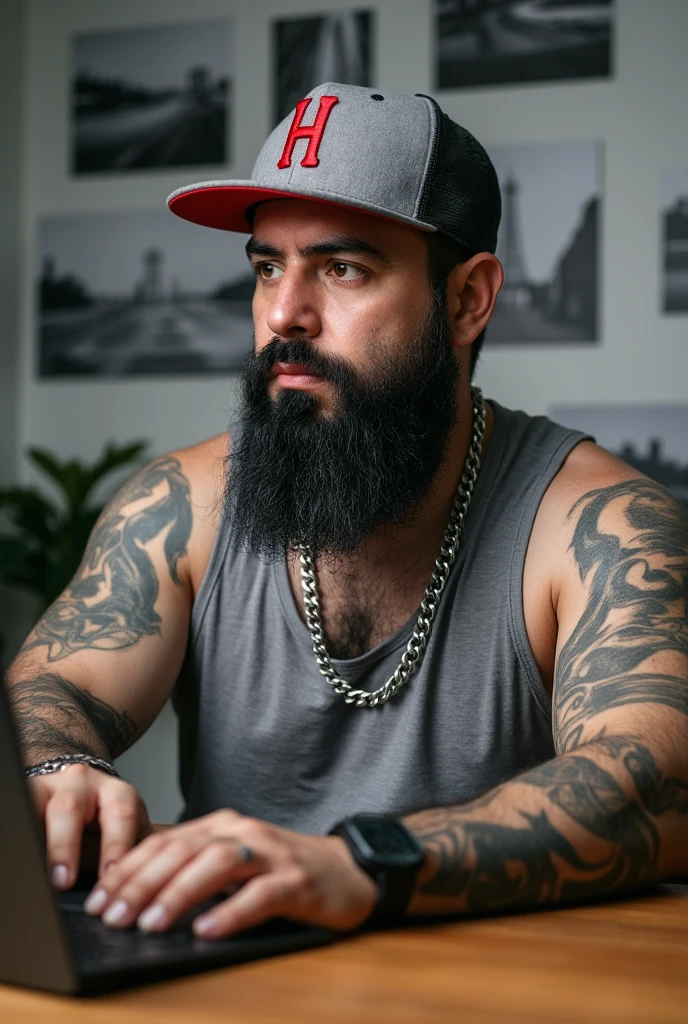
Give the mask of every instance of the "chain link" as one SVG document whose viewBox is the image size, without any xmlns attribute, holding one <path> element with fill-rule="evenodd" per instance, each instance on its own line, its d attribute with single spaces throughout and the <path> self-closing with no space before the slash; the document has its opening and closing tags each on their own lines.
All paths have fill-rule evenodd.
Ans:
<svg viewBox="0 0 688 1024">
<path fill-rule="evenodd" d="M 343 696 L 346 703 L 359 707 L 374 707 L 388 701 L 409 678 L 421 660 L 430 637 L 439 602 L 458 551 L 460 539 L 480 467 L 480 456 L 486 421 L 484 402 L 480 388 L 472 387 L 473 433 L 463 472 L 438 557 L 419 609 L 419 613 L 414 630 L 395 672 L 381 687 L 371 692 L 353 688 L 348 682 L 337 675 L 326 648 L 321 616 L 314 564 L 311 552 L 303 545 L 300 550 L 301 579 L 307 626 L 311 636 L 313 652 L 320 671 L 336 693 Z"/>
</svg>

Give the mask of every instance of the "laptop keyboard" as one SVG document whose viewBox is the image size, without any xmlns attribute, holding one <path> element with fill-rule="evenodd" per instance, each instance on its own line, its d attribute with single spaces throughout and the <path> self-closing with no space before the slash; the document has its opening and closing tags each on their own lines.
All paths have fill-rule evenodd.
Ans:
<svg viewBox="0 0 688 1024">
<path fill-rule="evenodd" d="M 129 963 L 138 963 L 190 957 L 208 948 L 209 943 L 196 938 L 189 929 L 178 928 L 159 935 L 146 935 L 136 929 L 118 930 L 109 928 L 97 918 L 93 918 L 71 906 L 68 912 L 63 914 L 75 960 L 81 967 L 97 967 L 106 970 Z"/>
<path fill-rule="evenodd" d="M 60 896 L 59 903 L 76 964 L 85 974 L 106 973 L 129 968 L 139 969 L 158 964 L 196 963 L 200 961 L 215 960 L 220 956 L 227 962 L 246 958 L 247 953 L 254 957 L 268 944 L 273 951 L 290 948 L 304 948 L 330 940 L 326 933 L 282 919 L 273 920 L 243 932 L 240 936 L 217 940 L 204 940 L 196 937 L 190 928 L 193 917 L 215 905 L 220 899 L 203 901 L 166 932 L 158 934 L 145 934 L 134 928 L 124 930 L 108 928 L 100 919 L 87 915 L 82 908 L 86 892 L 71 891 Z"/>
</svg>

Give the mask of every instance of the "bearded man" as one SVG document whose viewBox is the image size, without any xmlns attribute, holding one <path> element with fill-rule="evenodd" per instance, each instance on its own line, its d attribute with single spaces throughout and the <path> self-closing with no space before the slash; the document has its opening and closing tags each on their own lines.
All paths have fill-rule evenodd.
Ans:
<svg viewBox="0 0 688 1024">
<path fill-rule="evenodd" d="M 133 478 L 102 513 L 75 579 L 30 633 L 9 673 L 8 685 L 56 886 L 69 889 L 76 879 L 84 829 L 101 829 L 99 879 L 86 908 L 111 926 L 163 931 L 202 899 L 223 892 L 227 898 L 193 921 L 203 937 L 227 935 L 277 915 L 341 929 L 399 921 L 406 915 L 472 913 L 582 899 L 688 872 L 688 516 L 670 494 L 578 433 L 484 400 L 470 380 L 503 277 L 495 250 L 501 203 L 494 169 L 481 145 L 431 100 L 328 83 L 314 90 L 266 141 L 249 182 L 209 182 L 180 189 L 169 198 L 172 212 L 199 224 L 250 233 L 246 251 L 255 273 L 255 349 L 243 374 L 240 416 L 229 434 L 159 458 Z M 154 827 L 133 787 L 113 776 L 110 762 L 144 732 L 171 695 L 179 716 L 185 813 L 175 827 Z"/>
</svg>

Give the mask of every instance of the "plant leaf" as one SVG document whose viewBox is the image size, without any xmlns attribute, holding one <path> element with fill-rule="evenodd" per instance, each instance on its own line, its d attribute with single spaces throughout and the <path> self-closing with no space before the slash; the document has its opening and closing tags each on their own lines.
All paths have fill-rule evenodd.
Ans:
<svg viewBox="0 0 688 1024">
<path fill-rule="evenodd" d="M 125 446 L 118 447 L 112 442 L 107 443 L 99 460 L 89 469 L 89 491 L 114 470 L 135 460 L 143 453 L 148 446 L 148 442 L 141 440 Z"/>
<path fill-rule="evenodd" d="M 28 449 L 27 453 L 29 458 L 33 462 L 49 476 L 51 477 L 61 490 L 63 490 L 63 467 L 49 451 L 37 447 L 33 447 Z"/>
<path fill-rule="evenodd" d="M 0 579 L 6 578 L 8 574 L 18 571 L 25 562 L 30 551 L 29 547 L 25 541 L 17 537 L 0 536 Z"/>
<path fill-rule="evenodd" d="M 58 517 L 58 509 L 40 494 L 36 488 L 31 487 L 13 487 L 0 490 L 0 508 L 6 509 L 10 520 L 21 534 L 33 536 L 43 543 L 49 543 Z"/>
</svg>

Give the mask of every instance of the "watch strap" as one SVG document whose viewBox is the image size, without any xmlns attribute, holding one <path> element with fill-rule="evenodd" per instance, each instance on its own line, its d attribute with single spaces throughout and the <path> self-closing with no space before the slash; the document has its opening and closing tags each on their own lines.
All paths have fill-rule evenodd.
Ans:
<svg viewBox="0 0 688 1024">
<path fill-rule="evenodd" d="M 364 923 L 362 927 L 374 927 L 393 924 L 402 919 L 413 894 L 417 874 L 423 859 L 422 848 L 415 837 L 401 821 L 385 816 L 356 815 L 339 822 L 329 833 L 343 837 L 356 863 L 378 884 L 378 899 L 371 913 Z M 418 847 L 418 864 L 406 866 L 386 865 L 374 863 L 366 857 L 349 829 L 349 824 L 364 818 L 378 817 L 403 830 L 409 835 L 410 841 Z"/>
<path fill-rule="evenodd" d="M 398 923 L 403 917 L 413 894 L 415 882 L 415 872 L 403 871 L 396 869 L 386 869 L 377 873 L 375 877 L 379 891 L 377 902 L 371 913 L 364 923 L 364 927 L 379 927 Z"/>
</svg>

